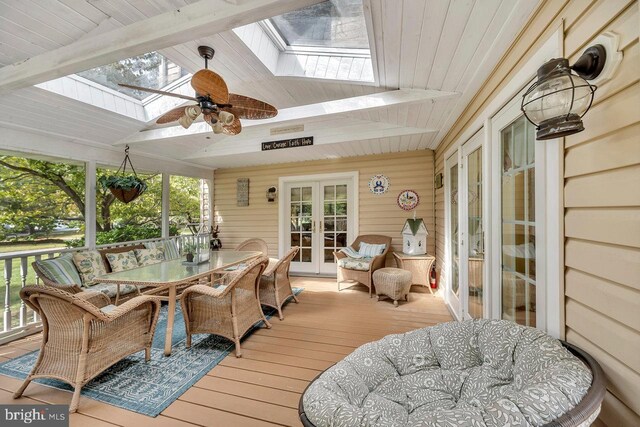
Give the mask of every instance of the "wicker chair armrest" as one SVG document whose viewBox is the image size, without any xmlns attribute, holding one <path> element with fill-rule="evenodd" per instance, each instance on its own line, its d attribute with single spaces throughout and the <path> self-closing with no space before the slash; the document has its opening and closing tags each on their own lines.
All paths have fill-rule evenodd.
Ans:
<svg viewBox="0 0 640 427">
<path fill-rule="evenodd" d="M 110 299 L 106 295 L 101 292 L 96 291 L 92 290 L 85 290 L 74 294 L 75 296 L 91 303 L 99 308 L 105 307 L 111 303 Z"/>
<path fill-rule="evenodd" d="M 335 261 L 337 262 L 339 260 L 347 257 L 348 256 L 344 253 L 339 251 L 334 251 L 333 253 Z"/>
<path fill-rule="evenodd" d="M 231 287 L 227 286 L 226 288 L 222 290 L 208 286 L 204 285 L 194 285 L 185 290 L 182 295 L 183 299 L 193 292 L 198 294 L 210 296 L 216 298 L 221 298 L 227 294 Z"/>
<path fill-rule="evenodd" d="M 387 252 L 385 251 L 384 253 L 376 256 L 372 258 L 370 265 L 369 271 L 372 273 L 378 269 L 383 268 L 385 264 Z"/>
<path fill-rule="evenodd" d="M 151 305 L 154 312 L 160 310 L 161 303 L 159 298 L 147 295 L 143 295 L 132 298 L 116 308 L 112 311 L 105 315 L 106 319 L 104 319 L 107 323 L 115 320 L 127 314 L 133 310 L 141 306 L 146 305 Z"/>
</svg>

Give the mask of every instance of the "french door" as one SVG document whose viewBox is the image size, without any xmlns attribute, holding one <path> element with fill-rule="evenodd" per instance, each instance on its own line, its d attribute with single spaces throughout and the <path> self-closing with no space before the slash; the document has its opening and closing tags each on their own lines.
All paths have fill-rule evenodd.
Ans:
<svg viewBox="0 0 640 427">
<path fill-rule="evenodd" d="M 353 240 L 355 232 L 354 227 L 354 195 L 353 182 L 348 179 L 327 179 L 310 181 L 289 182 L 285 184 L 285 214 L 288 220 L 284 232 L 284 249 L 287 250 L 294 246 L 300 246 L 300 251 L 292 261 L 291 270 L 295 272 L 318 274 L 336 274 L 333 252 L 345 247 Z"/>
<path fill-rule="evenodd" d="M 485 178 L 486 174 L 482 133 L 480 131 L 444 162 L 447 173 L 445 200 L 447 207 L 447 219 L 446 223 L 448 280 L 445 295 L 448 303 L 458 319 L 481 318 L 485 315 L 488 299 L 484 284 L 486 280 L 485 245 Z"/>
</svg>

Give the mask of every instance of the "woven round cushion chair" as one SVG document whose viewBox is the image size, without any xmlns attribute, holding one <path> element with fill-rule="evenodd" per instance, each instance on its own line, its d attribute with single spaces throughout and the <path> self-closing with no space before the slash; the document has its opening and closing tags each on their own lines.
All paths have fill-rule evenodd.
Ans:
<svg viewBox="0 0 640 427">
<path fill-rule="evenodd" d="M 596 361 L 579 349 L 549 336 L 536 329 L 501 320 L 471 320 L 462 322 L 450 322 L 402 334 L 390 335 L 378 341 L 365 344 L 324 372 L 309 385 L 301 397 L 299 408 L 300 418 L 305 426 L 431 426 L 588 426 L 597 418 L 604 395 L 603 373 Z"/>
<path fill-rule="evenodd" d="M 373 272 L 373 282 L 378 300 L 380 300 L 380 296 L 384 295 L 392 299 L 395 307 L 398 307 L 398 300 L 404 297 L 407 302 L 408 300 L 408 295 L 410 291 L 412 283 L 412 272 L 396 268 L 383 268 Z"/>
<path fill-rule="evenodd" d="M 144 349 L 146 362 L 150 360 L 152 341 L 161 304 L 156 298 L 149 296 L 138 296 L 119 306 L 110 305 L 110 299 L 100 292 L 86 291 L 73 294 L 61 289 L 45 286 L 26 286 L 20 290 L 20 296 L 24 302 L 41 316 L 43 325 L 42 343 L 36 363 L 22 385 L 13 396 L 18 399 L 32 380 L 36 378 L 55 378 L 68 383 L 75 388 L 70 405 L 70 412 L 77 411 L 81 388 L 88 382 L 109 367 L 123 358 Z"/>
</svg>

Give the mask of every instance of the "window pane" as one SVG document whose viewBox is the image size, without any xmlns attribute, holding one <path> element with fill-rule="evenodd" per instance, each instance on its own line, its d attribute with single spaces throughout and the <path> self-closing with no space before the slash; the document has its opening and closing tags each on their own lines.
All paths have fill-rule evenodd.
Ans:
<svg viewBox="0 0 640 427">
<path fill-rule="evenodd" d="M 524 231 L 524 225 L 515 225 L 515 245 L 514 249 L 516 258 L 515 263 L 515 267 L 516 271 L 524 276 L 526 273 L 526 249 Z"/>
<path fill-rule="evenodd" d="M 291 246 L 300 246 L 301 239 L 300 238 L 300 234 L 298 233 L 291 233 Z"/>
<path fill-rule="evenodd" d="M 513 192 L 511 195 L 513 198 L 512 202 L 514 218 L 519 221 L 524 221 L 525 211 L 525 182 L 525 172 L 520 170 L 513 178 Z"/>
<path fill-rule="evenodd" d="M 347 231 L 347 219 L 345 218 L 337 218 L 336 221 L 336 231 Z"/>
<path fill-rule="evenodd" d="M 308 215 L 308 216 L 312 215 L 312 204 L 310 203 L 303 203 L 302 206 L 302 215 Z"/>
<path fill-rule="evenodd" d="M 336 234 L 336 247 L 340 248 L 348 246 L 347 245 L 347 234 L 345 233 L 340 233 Z"/>
<path fill-rule="evenodd" d="M 325 233 L 324 236 L 324 246 L 326 247 L 330 247 L 332 248 L 336 246 L 335 238 L 335 234 L 333 233 Z"/>
<path fill-rule="evenodd" d="M 334 215 L 335 213 L 335 206 L 334 202 L 325 202 L 324 205 L 324 215 Z"/>
<path fill-rule="evenodd" d="M 301 236 L 302 237 L 301 242 L 301 246 L 306 247 L 311 247 L 312 245 L 312 235 L 309 233 L 302 233 Z"/>
<path fill-rule="evenodd" d="M 312 260 L 312 255 L 311 257 L 312 250 L 309 248 L 302 248 L 301 251 L 301 262 L 306 263 L 310 263 Z"/>
<path fill-rule="evenodd" d="M 333 231 L 335 230 L 334 219 L 325 219 L 324 227 L 325 231 Z"/>
<path fill-rule="evenodd" d="M 291 188 L 291 201 L 300 201 L 301 199 L 301 189 L 299 188 Z"/>
<path fill-rule="evenodd" d="M 291 216 L 299 216 L 301 213 L 301 204 L 297 203 L 293 203 L 295 204 L 291 204 Z"/>
<path fill-rule="evenodd" d="M 329 263 L 334 262 L 334 260 L 333 249 L 325 249 L 324 252 L 324 262 Z"/>
<path fill-rule="evenodd" d="M 328 201 L 335 200 L 335 186 L 331 186 L 333 185 L 329 186 L 325 186 L 324 189 L 324 197 L 325 201 Z"/>
<path fill-rule="evenodd" d="M 110 64 L 104 65 L 75 74 L 79 76 L 106 87 L 141 100 L 154 95 L 151 93 L 122 87 L 117 84 L 122 83 L 154 89 L 161 89 L 189 73 L 175 64 L 158 52 L 151 52 L 142 55 L 121 60 Z"/>
<path fill-rule="evenodd" d="M 525 135 L 525 121 L 517 121 L 513 126 L 513 143 L 514 165 L 515 168 L 520 168 L 526 164 L 526 148 L 527 150 Z"/>
<path fill-rule="evenodd" d="M 363 11 L 362 0 L 329 0 L 301 9 L 293 11 L 271 18 L 272 23 L 289 46 L 309 46 L 343 48 L 369 48 L 367 32 Z"/>
<path fill-rule="evenodd" d="M 303 217 L 300 219 L 301 223 L 301 227 L 303 231 L 311 231 L 312 227 L 312 224 L 311 217 Z"/>
<path fill-rule="evenodd" d="M 501 138 L 502 154 L 503 162 L 503 172 L 506 172 L 513 168 L 512 151 L 512 135 L 511 126 L 502 131 Z"/>
<path fill-rule="evenodd" d="M 302 201 L 309 202 L 312 200 L 312 188 L 310 187 L 303 187 L 302 190 Z"/>
<path fill-rule="evenodd" d="M 339 200 L 346 200 L 347 198 L 347 185 L 339 185 L 337 186 L 336 187 L 336 199 Z"/>
<path fill-rule="evenodd" d="M 535 234 L 535 227 L 531 226 L 532 227 L 528 227 L 528 240 L 527 244 L 528 258 L 528 277 L 534 281 L 536 280 L 536 260 L 535 255 L 536 251 Z"/>
<path fill-rule="evenodd" d="M 339 202 L 337 203 L 336 204 L 336 215 L 346 215 L 347 213 L 347 203 L 345 202 Z"/>
<path fill-rule="evenodd" d="M 528 216 L 527 221 L 535 221 L 535 170 L 536 169 L 532 168 L 527 170 L 527 185 L 528 187 L 527 192 Z"/>
<path fill-rule="evenodd" d="M 204 185 L 201 179 L 172 175 L 170 178 L 170 188 L 169 192 L 170 206 L 170 235 L 183 234 L 195 234 L 199 232 L 208 232 L 210 224 L 207 217 L 207 213 L 201 212 L 201 187 Z"/>
</svg>

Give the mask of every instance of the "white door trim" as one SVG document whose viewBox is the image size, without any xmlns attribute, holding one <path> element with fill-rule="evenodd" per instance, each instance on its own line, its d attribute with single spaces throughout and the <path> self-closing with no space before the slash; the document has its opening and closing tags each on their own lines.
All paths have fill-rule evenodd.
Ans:
<svg viewBox="0 0 640 427">
<path fill-rule="evenodd" d="M 547 287 L 545 298 L 545 331 L 555 337 L 564 338 L 564 210 L 563 187 L 564 183 L 563 140 L 555 139 L 537 143 L 544 144 L 545 174 L 546 179 L 544 190 L 546 195 L 547 207 L 544 217 L 546 229 L 544 239 L 545 248 L 544 261 L 546 265 L 545 280 Z M 491 174 L 494 168 L 492 159 L 494 150 L 491 146 L 492 120 L 534 77 L 538 68 L 549 59 L 563 56 L 564 30 L 561 22 L 556 29 L 538 50 L 534 52 L 524 64 L 471 123 L 455 142 L 444 152 L 445 168 L 443 172 L 445 179 L 445 262 L 450 263 L 448 224 L 449 220 L 447 198 L 447 174 L 446 161 L 459 150 L 462 145 L 484 126 L 485 155 L 487 174 L 486 192 L 493 194 Z M 486 236 L 492 236 L 499 231 L 494 229 L 491 218 L 495 208 L 486 197 Z M 485 256 L 486 262 L 491 263 L 498 249 L 494 247 L 496 239 L 488 239 Z M 499 279 L 491 267 L 486 269 L 487 285 Z M 497 311 L 494 299 L 490 298 L 487 314 Z M 495 215 L 501 215 L 499 209 Z"/>
<path fill-rule="evenodd" d="M 283 256 L 287 250 L 285 247 L 286 235 L 286 229 L 285 224 L 288 224 L 286 204 L 285 185 L 290 183 L 331 180 L 351 180 L 353 191 L 352 215 L 353 215 L 351 230 L 348 231 L 347 237 L 349 245 L 359 233 L 359 171 L 349 171 L 347 172 L 342 172 L 322 174 L 302 175 L 289 176 L 279 177 L 278 190 L 280 197 L 278 197 L 278 249 L 279 257 Z"/>
<path fill-rule="evenodd" d="M 458 184 L 458 190 L 460 193 L 460 168 L 459 155 L 460 151 L 454 151 L 447 157 L 445 157 L 444 164 L 445 171 L 444 175 L 445 223 L 445 254 L 446 276 L 444 299 L 457 321 L 463 320 L 462 309 L 461 290 L 459 289 L 457 298 L 452 290 L 453 282 L 453 261 L 450 238 L 452 234 L 451 213 L 451 188 L 449 172 L 454 165 L 458 164 L 458 177 L 456 177 Z M 460 205 L 458 202 L 458 226 L 460 231 Z M 458 240 L 458 253 L 461 249 Z M 460 240 L 459 233 L 457 238 Z M 460 269 L 458 273 L 460 277 Z"/>
</svg>

